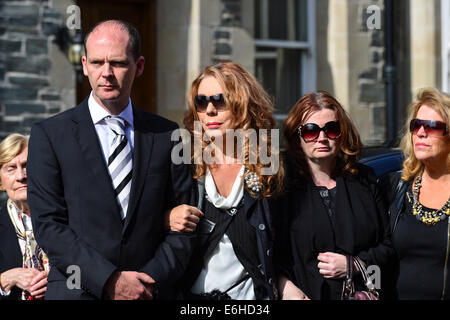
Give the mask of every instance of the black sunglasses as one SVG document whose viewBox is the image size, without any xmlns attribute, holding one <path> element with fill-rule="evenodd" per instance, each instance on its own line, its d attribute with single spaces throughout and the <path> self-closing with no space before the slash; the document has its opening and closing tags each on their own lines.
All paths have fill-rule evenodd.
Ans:
<svg viewBox="0 0 450 320">
<path fill-rule="evenodd" d="M 325 124 L 321 129 L 317 124 L 313 123 L 309 123 L 302 125 L 298 128 L 298 132 L 305 142 L 309 142 L 314 140 L 319 137 L 321 131 L 324 131 L 325 135 L 330 139 L 334 140 L 340 138 L 341 134 L 340 126 L 338 121 L 330 121 Z"/>
<path fill-rule="evenodd" d="M 447 131 L 447 126 L 444 122 L 435 120 L 430 120 L 412 119 L 410 123 L 410 132 L 411 132 L 416 135 L 420 128 L 423 126 L 425 131 L 428 135 L 435 136 L 444 136 L 447 134 L 448 130 Z"/>
<path fill-rule="evenodd" d="M 210 96 L 200 95 L 196 95 L 194 101 L 195 107 L 197 112 L 206 112 L 208 105 L 210 102 L 213 104 L 217 111 L 223 111 L 227 108 L 223 94 L 220 94 L 222 93 Z"/>
</svg>

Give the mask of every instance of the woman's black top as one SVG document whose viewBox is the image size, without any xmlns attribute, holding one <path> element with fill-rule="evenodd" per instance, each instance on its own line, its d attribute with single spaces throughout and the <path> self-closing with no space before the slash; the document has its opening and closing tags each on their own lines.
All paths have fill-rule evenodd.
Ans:
<svg viewBox="0 0 450 320">
<path fill-rule="evenodd" d="M 336 232 L 335 228 L 336 206 L 336 194 L 337 188 L 335 187 L 331 189 L 321 186 L 315 186 L 320 195 L 322 199 L 324 205 L 327 212 L 334 232 Z M 334 300 L 339 299 L 342 293 L 342 281 L 337 279 L 330 279 L 324 278 L 324 282 L 322 286 L 322 299 L 327 300 Z"/>
<path fill-rule="evenodd" d="M 319 272 L 317 257 L 319 253 L 330 252 L 346 255 L 358 256 L 368 265 L 378 265 L 381 270 L 381 276 L 390 269 L 389 263 L 393 260 L 394 252 L 391 241 L 388 215 L 380 196 L 376 182 L 376 177 L 372 169 L 366 166 L 358 164 L 358 174 L 351 176 L 341 176 L 336 179 L 335 201 L 331 201 L 331 219 L 326 203 L 326 197 L 322 197 L 320 193 L 321 189 L 316 187 L 311 179 L 296 179 L 287 183 L 288 188 L 283 201 L 278 202 L 278 211 L 274 211 L 274 220 L 277 235 L 275 257 L 278 264 L 279 272 L 286 274 L 310 298 L 315 300 L 324 299 L 340 299 L 343 279 L 325 279 Z M 335 194 L 333 190 L 331 197 Z"/>
<path fill-rule="evenodd" d="M 325 187 L 321 186 L 316 187 L 321 197 L 326 208 L 332 224 L 334 225 L 335 212 L 336 202 L 336 187 L 329 189 Z"/>
<path fill-rule="evenodd" d="M 448 258 L 448 247 L 449 227 L 448 218 L 430 227 L 417 220 L 412 213 L 412 197 L 411 181 L 405 183 L 407 187 L 407 191 L 399 211 L 395 206 L 393 196 L 387 196 L 391 203 L 390 209 L 391 219 L 391 225 L 395 227 L 392 234 L 392 241 L 397 254 L 396 280 L 396 298 L 404 300 L 430 300 L 449 299 L 449 288 L 450 284 L 448 276 L 444 273 L 448 273 L 448 260 L 446 265 L 446 261 Z M 390 179 L 394 181 L 392 186 L 386 188 L 390 193 L 395 195 L 395 187 L 398 183 L 399 175 Z"/>
</svg>

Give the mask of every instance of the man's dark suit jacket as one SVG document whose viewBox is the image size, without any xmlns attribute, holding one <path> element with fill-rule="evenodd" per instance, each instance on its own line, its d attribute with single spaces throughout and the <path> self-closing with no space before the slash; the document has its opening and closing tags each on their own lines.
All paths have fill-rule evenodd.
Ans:
<svg viewBox="0 0 450 320">
<path fill-rule="evenodd" d="M 0 274 L 11 269 L 16 268 L 20 268 L 23 266 L 23 262 L 22 255 L 18 239 L 11 221 L 6 208 L 6 204 L 3 202 L 0 211 Z M 10 294 L 7 296 L 0 296 L 0 300 L 17 300 L 21 298 L 22 291 L 18 287 L 13 287 Z"/>
<path fill-rule="evenodd" d="M 119 208 L 97 134 L 91 118 L 86 99 L 78 106 L 34 125 L 31 132 L 28 161 L 28 198 L 36 240 L 48 255 L 52 268 L 48 277 L 47 299 L 101 299 L 105 283 L 115 270 L 144 272 L 152 277 L 158 284 L 160 298 L 171 298 L 169 291 L 189 260 L 195 235 L 186 233 L 166 232 L 163 227 L 164 212 L 173 206 L 184 203 L 190 204 L 192 178 L 187 165 L 174 165 L 171 160 L 171 151 L 176 142 L 171 142 L 171 132 L 178 128 L 175 123 L 153 114 L 148 113 L 133 106 L 135 134 L 131 193 L 125 223 L 121 223 Z M 81 272 L 81 289 L 68 289 L 67 278 L 75 285 L 76 281 L 66 269 L 72 265 L 79 267 Z"/>
</svg>

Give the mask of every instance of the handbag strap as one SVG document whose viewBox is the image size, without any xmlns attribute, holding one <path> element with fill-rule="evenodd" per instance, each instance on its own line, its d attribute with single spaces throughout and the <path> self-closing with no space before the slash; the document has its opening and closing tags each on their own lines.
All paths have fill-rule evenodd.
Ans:
<svg viewBox="0 0 450 320">
<path fill-rule="evenodd" d="M 353 257 L 349 255 L 346 256 L 347 260 L 347 271 L 346 278 L 347 280 L 351 280 L 353 277 Z"/>
<path fill-rule="evenodd" d="M 365 285 L 368 290 L 372 292 L 375 292 L 375 287 L 370 278 L 366 268 L 364 264 L 360 258 L 358 257 L 353 257 L 354 262 L 359 270 L 361 274 Z"/>
<path fill-rule="evenodd" d="M 198 195 L 198 201 L 197 208 L 202 211 L 203 211 L 203 204 L 205 192 L 205 186 L 204 182 L 201 181 L 197 179 Z"/>
<path fill-rule="evenodd" d="M 347 262 L 347 266 L 346 277 L 344 281 L 342 293 L 342 299 L 346 299 L 354 294 L 355 290 L 354 288 L 353 277 L 353 256 L 349 255 L 346 256 Z"/>
<path fill-rule="evenodd" d="M 234 288 L 243 282 L 250 278 L 250 274 L 248 272 L 245 276 L 240 279 L 234 284 L 222 293 L 227 293 Z"/>
<path fill-rule="evenodd" d="M 344 282 L 342 293 L 342 298 L 343 300 L 347 299 L 355 294 L 355 288 L 353 280 L 353 264 L 355 264 L 357 268 L 360 272 L 362 276 L 365 286 L 369 292 L 378 297 L 378 293 L 375 289 L 375 287 L 370 278 L 366 268 L 364 264 L 360 258 L 356 256 L 347 255 L 347 269 L 346 278 Z"/>
</svg>

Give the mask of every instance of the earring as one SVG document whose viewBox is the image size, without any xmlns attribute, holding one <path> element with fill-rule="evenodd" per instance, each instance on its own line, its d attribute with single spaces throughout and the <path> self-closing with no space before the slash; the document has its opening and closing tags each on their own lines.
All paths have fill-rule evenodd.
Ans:
<svg viewBox="0 0 450 320">
<path fill-rule="evenodd" d="M 258 193 L 261 191 L 262 185 L 262 184 L 258 175 L 254 172 L 249 172 L 245 177 L 244 179 L 246 184 L 248 188 L 256 193 Z"/>
</svg>

